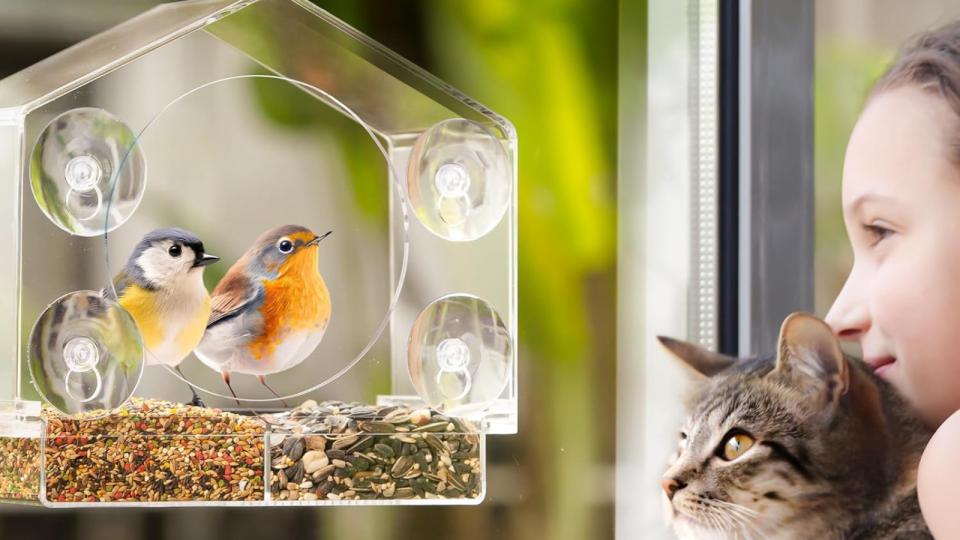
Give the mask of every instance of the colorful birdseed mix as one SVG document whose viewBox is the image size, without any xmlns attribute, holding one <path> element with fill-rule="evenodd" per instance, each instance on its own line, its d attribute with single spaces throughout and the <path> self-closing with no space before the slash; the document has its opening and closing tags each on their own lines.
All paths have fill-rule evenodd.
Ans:
<svg viewBox="0 0 960 540">
<path fill-rule="evenodd" d="M 37 501 L 39 497 L 41 477 L 40 473 L 41 465 L 41 457 L 40 440 L 33 438 L 22 438 L 0 437 L 0 451 L 2 455 L 0 462 L 0 499 L 18 501 Z"/>
<path fill-rule="evenodd" d="M 157 400 L 135 399 L 118 414 L 94 420 L 79 421 L 68 417 L 48 415 L 48 438 L 45 454 L 47 500 L 62 503 L 201 501 L 258 501 L 264 499 L 264 424 L 258 419 L 212 409 L 199 408 Z"/>
</svg>

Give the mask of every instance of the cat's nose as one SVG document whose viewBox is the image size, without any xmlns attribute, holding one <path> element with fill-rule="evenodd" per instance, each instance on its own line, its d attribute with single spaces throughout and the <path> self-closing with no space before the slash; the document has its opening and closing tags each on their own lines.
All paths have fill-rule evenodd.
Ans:
<svg viewBox="0 0 960 540">
<path fill-rule="evenodd" d="M 674 478 L 662 478 L 661 484 L 671 502 L 676 492 L 687 486 L 683 483 Z"/>
</svg>

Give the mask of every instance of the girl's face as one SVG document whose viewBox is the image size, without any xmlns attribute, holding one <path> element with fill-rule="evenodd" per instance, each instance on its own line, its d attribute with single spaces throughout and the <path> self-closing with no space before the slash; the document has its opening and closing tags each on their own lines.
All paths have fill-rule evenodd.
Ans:
<svg viewBox="0 0 960 540">
<path fill-rule="evenodd" d="M 825 319 L 842 339 L 860 342 L 864 360 L 883 378 L 890 382 L 918 409 L 927 425 L 937 427 L 960 406 L 960 169 L 950 158 L 960 150 L 953 142 L 960 126 L 948 104 L 935 94 L 909 85 L 884 91 L 872 98 L 851 135 L 844 164 L 842 194 L 844 218 L 854 253 L 854 264 L 846 284 Z"/>
</svg>

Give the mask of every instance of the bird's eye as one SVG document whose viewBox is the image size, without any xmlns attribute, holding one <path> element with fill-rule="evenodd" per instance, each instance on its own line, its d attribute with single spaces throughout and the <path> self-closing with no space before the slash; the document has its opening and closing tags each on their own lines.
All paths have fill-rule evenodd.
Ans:
<svg viewBox="0 0 960 540">
<path fill-rule="evenodd" d="M 739 457 L 749 449 L 755 442 L 752 437 L 744 433 L 736 433 L 727 438 L 720 452 L 721 457 L 727 461 L 731 461 Z"/>
<path fill-rule="evenodd" d="M 290 240 L 284 239 L 278 243 L 278 248 L 282 253 L 286 254 L 292 252 L 293 248 L 293 244 Z"/>
<path fill-rule="evenodd" d="M 182 247 L 179 245 L 174 245 L 170 247 L 168 251 L 169 255 L 175 258 L 179 258 L 181 256 L 182 252 Z"/>
</svg>

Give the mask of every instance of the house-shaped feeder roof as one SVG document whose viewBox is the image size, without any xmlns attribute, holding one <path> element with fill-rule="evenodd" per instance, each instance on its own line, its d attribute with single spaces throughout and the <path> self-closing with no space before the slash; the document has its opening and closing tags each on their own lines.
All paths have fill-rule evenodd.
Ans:
<svg viewBox="0 0 960 540">
<path fill-rule="evenodd" d="M 205 31 L 235 48 L 273 73 L 321 88 L 351 109 L 376 132 L 389 139 L 403 140 L 405 135 L 415 136 L 437 122 L 457 116 L 484 124 L 505 139 L 514 139 L 513 130 L 508 122 L 438 79 L 355 30 L 306 0 L 192 0 L 163 5 L 65 50 L 20 72 L 0 81 L 0 117 L 15 117 L 52 101 L 154 50 L 196 31 Z"/>
</svg>

